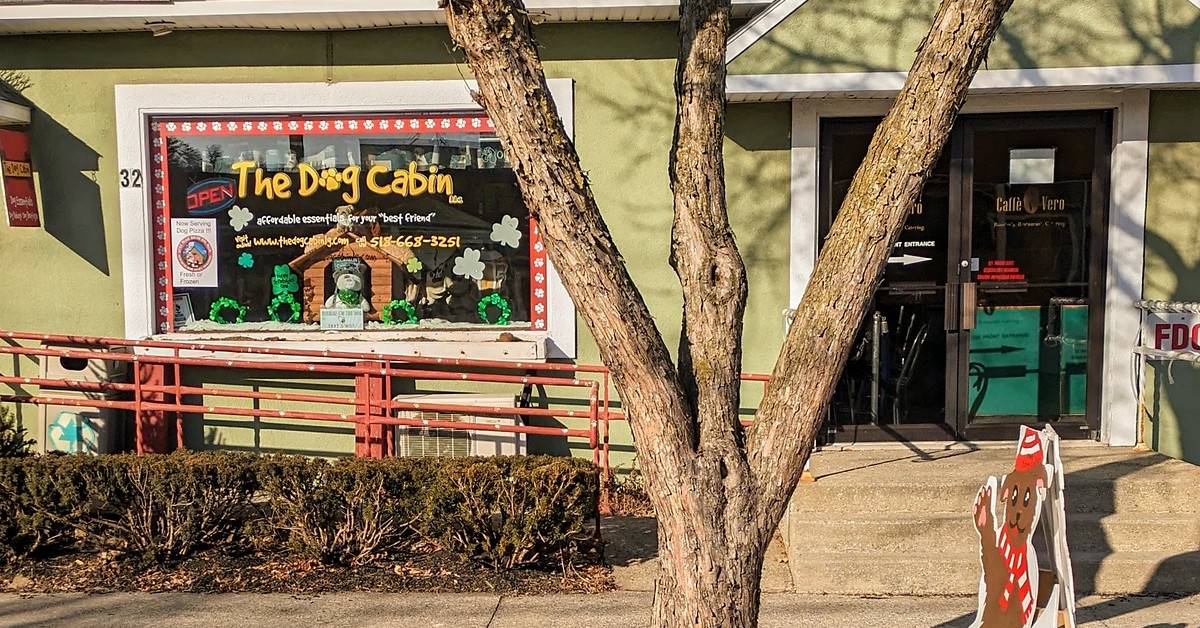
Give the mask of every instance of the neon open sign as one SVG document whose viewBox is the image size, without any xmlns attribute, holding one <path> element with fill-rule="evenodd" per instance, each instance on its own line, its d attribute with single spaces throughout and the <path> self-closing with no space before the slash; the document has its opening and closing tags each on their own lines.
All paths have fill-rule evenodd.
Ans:
<svg viewBox="0 0 1200 628">
<path fill-rule="evenodd" d="M 186 207 L 190 215 L 197 216 L 207 216 L 215 214 L 231 206 L 235 200 L 235 184 L 233 180 L 216 178 L 204 180 L 191 185 L 186 190 Z"/>
</svg>

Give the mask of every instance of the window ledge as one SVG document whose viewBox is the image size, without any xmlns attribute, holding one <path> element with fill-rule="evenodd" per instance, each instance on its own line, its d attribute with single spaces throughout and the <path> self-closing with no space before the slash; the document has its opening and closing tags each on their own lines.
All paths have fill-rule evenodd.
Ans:
<svg viewBox="0 0 1200 628">
<path fill-rule="evenodd" d="M 294 332 L 272 332 L 176 333 L 153 335 L 150 340 L 180 343 L 222 344 L 243 347 L 361 353 L 401 356 L 536 362 L 544 362 L 547 357 L 548 334 L 544 332 L 514 331 L 446 331 L 412 330 L 382 332 L 360 331 Z M 267 362 L 345 361 L 334 358 L 323 360 L 309 357 L 230 353 L 215 351 L 181 351 L 182 357 L 212 357 Z M 172 355 L 172 350 L 139 346 L 137 353 L 147 355 Z"/>
</svg>

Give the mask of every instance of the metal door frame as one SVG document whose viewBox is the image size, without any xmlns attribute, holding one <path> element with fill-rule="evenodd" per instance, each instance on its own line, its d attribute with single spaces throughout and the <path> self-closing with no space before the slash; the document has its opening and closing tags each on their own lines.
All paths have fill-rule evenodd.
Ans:
<svg viewBox="0 0 1200 628">
<path fill-rule="evenodd" d="M 970 260 L 973 211 L 974 135 L 979 130 L 1017 129 L 1095 128 L 1094 158 L 1089 215 L 1088 355 L 1086 368 L 1085 429 L 1059 430 L 1066 438 L 1097 437 L 1099 433 L 1102 382 L 1105 290 L 1112 129 L 1112 110 L 1083 110 L 1058 112 L 1009 114 L 974 114 L 960 116 L 944 149 L 949 151 L 950 191 L 946 257 L 947 318 L 961 310 L 961 290 L 955 287 L 972 278 L 960 265 L 961 260 Z M 855 430 L 853 440 L 1002 440 L 1016 437 L 1018 423 L 998 425 L 970 426 L 967 421 L 970 332 L 948 324 L 944 332 L 946 337 L 945 402 L 946 414 L 942 422 L 905 425 L 855 425 L 844 428 Z M 818 237 L 823 243 L 832 222 L 834 209 L 831 205 L 833 128 L 874 130 L 881 118 L 832 118 L 820 120 L 818 172 Z M 1064 427 L 1078 424 L 1058 423 Z"/>
<path fill-rule="evenodd" d="M 981 114 L 961 117 L 954 131 L 956 136 L 954 156 L 960 160 L 959 168 L 952 167 L 952 177 L 959 176 L 958 185 L 954 186 L 951 207 L 958 206 L 957 216 L 959 232 L 949 240 L 956 249 L 950 252 L 948 272 L 954 272 L 956 265 L 951 260 L 967 261 L 972 257 L 974 150 L 975 134 L 979 131 L 1092 128 L 1094 140 L 1090 206 L 1088 210 L 1089 231 L 1088 288 L 1088 331 L 1084 422 L 1055 422 L 1056 430 L 1065 438 L 1095 438 L 1099 436 L 1102 381 L 1106 266 L 1107 252 L 1109 181 L 1112 139 L 1112 111 L 1072 111 L 1068 112 L 1010 114 Z M 1019 422 L 971 426 L 968 420 L 970 330 L 947 331 L 947 411 L 958 437 L 967 440 L 1003 440 L 1017 437 Z M 959 282 L 971 275 L 959 266 Z"/>
</svg>

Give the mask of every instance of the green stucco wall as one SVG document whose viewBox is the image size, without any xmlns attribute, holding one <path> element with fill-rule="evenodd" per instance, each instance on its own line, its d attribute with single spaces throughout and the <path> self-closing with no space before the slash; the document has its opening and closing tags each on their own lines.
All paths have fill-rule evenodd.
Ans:
<svg viewBox="0 0 1200 628">
<path fill-rule="evenodd" d="M 1187 0 L 1047 0 L 1031 2 L 1014 2 L 992 47 L 985 65 L 989 69 L 1074 67 L 1196 63 L 1200 44 L 1200 10 Z M 771 74 L 891 71 L 907 70 L 938 6 L 937 0 L 810 0 L 729 64 L 731 74 Z"/>
<path fill-rule="evenodd" d="M 165 37 L 131 34 L 0 38 L 0 62 L 31 84 L 22 94 L 34 105 L 35 162 L 41 186 L 44 229 L 0 229 L 0 294 L 22 294 L 22 298 L 0 300 L 0 328 L 119 336 L 123 334 L 121 248 L 114 109 L 114 84 L 177 83 L 298 82 L 458 79 L 469 70 L 450 52 L 443 28 L 432 28 L 334 33 L 178 32 Z M 667 164 L 674 110 L 672 91 L 676 30 L 675 24 L 549 24 L 538 29 L 548 77 L 575 79 L 575 140 L 601 208 L 637 282 L 672 348 L 677 345 L 680 310 L 679 284 L 667 263 L 671 214 Z M 751 287 L 745 338 L 745 370 L 769 371 L 782 337 L 782 310 L 787 306 L 788 202 L 788 104 L 731 105 L 727 143 L 730 214 L 749 268 Z M 281 430 L 269 434 L 241 419 L 223 419 L 199 429 L 191 425 L 186 433 L 190 444 L 275 447 L 312 453 L 349 451 L 352 441 L 343 434 Z M 632 453 L 625 426 L 614 425 L 615 463 L 627 464 Z M 599 363 L 596 347 L 581 322 L 579 362 Z M 0 371 L 30 374 L 37 368 L 5 358 Z M 531 449 L 561 450 L 561 444 L 533 438 Z M 758 386 L 746 386 L 748 404 L 757 401 Z M 22 409 L 27 425 L 37 414 Z"/>
<path fill-rule="evenodd" d="M 1200 302 L 1200 174 L 1200 126 L 1196 122 L 1196 112 L 1200 110 L 1200 91 L 1166 91 L 1153 93 L 1151 101 L 1148 194 L 1147 200 L 1144 298 Z M 1146 442 L 1162 453 L 1200 464 L 1200 381 L 1200 368 L 1187 362 L 1155 363 L 1147 374 L 1143 391 L 1147 414 L 1145 426 Z"/>
</svg>

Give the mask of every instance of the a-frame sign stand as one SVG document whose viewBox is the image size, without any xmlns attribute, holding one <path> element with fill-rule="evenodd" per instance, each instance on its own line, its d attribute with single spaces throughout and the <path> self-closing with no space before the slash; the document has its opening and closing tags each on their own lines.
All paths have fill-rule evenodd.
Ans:
<svg viewBox="0 0 1200 628">
<path fill-rule="evenodd" d="M 1075 628 L 1075 595 L 1072 570 L 1067 542 L 1064 491 L 1065 476 L 1061 459 L 1061 441 L 1050 426 L 1038 431 L 1022 425 L 1014 469 L 1001 478 L 989 477 L 978 493 L 973 513 L 973 522 L 980 538 L 981 574 L 977 616 L 972 628 Z M 1040 522 L 1042 544 L 1050 561 L 1046 569 L 1039 569 L 1034 538 Z"/>
</svg>

